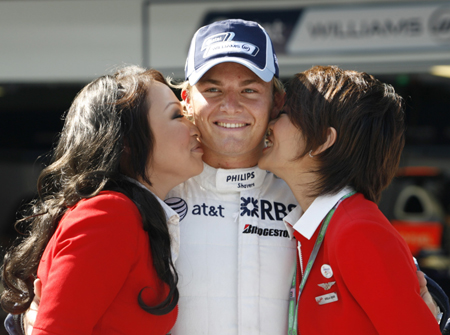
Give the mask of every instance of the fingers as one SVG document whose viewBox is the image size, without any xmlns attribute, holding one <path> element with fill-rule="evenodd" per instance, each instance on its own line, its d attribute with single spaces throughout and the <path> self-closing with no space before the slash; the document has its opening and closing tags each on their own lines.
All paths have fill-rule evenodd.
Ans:
<svg viewBox="0 0 450 335">
<path fill-rule="evenodd" d="M 34 289 L 35 297 L 34 299 L 37 303 L 38 306 L 40 301 L 41 295 L 42 283 L 40 279 L 38 277 L 34 282 Z"/>
<path fill-rule="evenodd" d="M 427 286 L 427 281 L 423 272 L 421 271 L 417 271 L 416 273 L 418 278 L 418 282 L 419 282 L 421 296 L 429 291 L 428 290 Z"/>
<path fill-rule="evenodd" d="M 420 294 L 422 298 L 434 316 L 437 317 L 440 311 L 436 303 L 429 292 L 427 286 L 427 281 L 423 272 L 421 271 L 417 271 L 417 277 L 419 282 L 420 290 Z"/>
<path fill-rule="evenodd" d="M 37 315 L 38 309 L 38 304 L 33 300 L 30 307 L 25 313 L 23 317 L 23 324 L 25 332 L 26 335 L 31 335 L 33 330 L 33 327 L 35 323 Z"/>
<path fill-rule="evenodd" d="M 36 279 L 34 282 L 34 290 L 35 296 L 30 306 L 30 307 L 25 313 L 23 317 L 23 324 L 25 332 L 26 335 L 31 335 L 33 330 L 33 327 L 35 323 L 38 311 L 39 303 L 40 303 L 41 295 L 42 283 L 40 279 Z"/>
</svg>

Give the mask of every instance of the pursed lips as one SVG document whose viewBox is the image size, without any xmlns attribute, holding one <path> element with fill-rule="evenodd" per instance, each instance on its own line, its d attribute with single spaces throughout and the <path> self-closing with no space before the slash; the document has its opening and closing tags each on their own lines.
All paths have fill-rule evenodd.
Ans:
<svg viewBox="0 0 450 335">
<path fill-rule="evenodd" d="M 200 143 L 199 144 L 197 140 L 195 140 L 196 142 L 191 149 L 191 152 L 199 152 L 203 153 L 203 150 Z"/>
</svg>

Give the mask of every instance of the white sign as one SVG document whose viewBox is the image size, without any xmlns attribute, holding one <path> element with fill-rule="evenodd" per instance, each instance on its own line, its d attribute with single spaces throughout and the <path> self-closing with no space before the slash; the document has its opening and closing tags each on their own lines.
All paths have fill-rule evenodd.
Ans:
<svg viewBox="0 0 450 335">
<path fill-rule="evenodd" d="M 315 7 L 305 9 L 296 25 L 286 48 L 288 54 L 300 54 L 323 53 L 333 51 L 349 53 L 356 51 L 375 52 L 414 50 L 435 50 L 439 49 L 446 50 L 450 49 L 450 5 L 438 3 L 427 5 L 416 4 L 400 5 L 372 5 L 355 7 L 345 6 L 331 8 Z"/>
</svg>

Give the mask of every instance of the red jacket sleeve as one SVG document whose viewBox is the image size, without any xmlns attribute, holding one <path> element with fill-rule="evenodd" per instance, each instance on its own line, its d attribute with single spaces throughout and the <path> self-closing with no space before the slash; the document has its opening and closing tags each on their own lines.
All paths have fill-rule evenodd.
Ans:
<svg viewBox="0 0 450 335">
<path fill-rule="evenodd" d="M 42 296 L 33 334 L 53 334 L 70 335 L 91 334 L 94 326 L 99 319 L 106 311 L 125 281 L 135 261 L 138 250 L 138 233 L 142 228 L 141 217 L 135 205 L 123 195 L 110 192 L 80 202 L 63 217 L 56 232 L 49 243 L 39 266 L 38 275 L 42 281 Z"/>
<path fill-rule="evenodd" d="M 380 221 L 375 216 L 374 220 L 365 218 L 346 217 L 337 234 L 335 249 L 338 266 L 347 287 L 350 292 L 366 313 L 380 334 L 440 334 L 438 323 L 420 296 L 420 290 L 412 257 L 407 245 L 386 219 L 380 214 Z"/>
</svg>

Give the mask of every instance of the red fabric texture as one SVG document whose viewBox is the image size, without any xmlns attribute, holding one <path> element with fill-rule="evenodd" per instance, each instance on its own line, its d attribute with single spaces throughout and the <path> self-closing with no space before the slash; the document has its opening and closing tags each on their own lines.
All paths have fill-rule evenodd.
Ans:
<svg viewBox="0 0 450 335">
<path fill-rule="evenodd" d="M 45 250 L 38 269 L 38 276 L 42 281 L 42 296 L 33 335 L 50 334 L 72 335 L 89 334 L 167 334 L 175 323 L 178 311 L 177 307 L 167 315 L 157 316 L 145 312 L 138 304 L 138 294 L 142 288 L 149 287 L 142 293 L 145 303 L 152 306 L 158 304 L 167 296 L 168 286 L 158 278 L 153 266 L 148 237 L 142 226 L 141 216 L 137 208 L 131 200 L 121 193 L 105 191 L 92 198 L 83 200 L 78 203 L 65 214 Z"/>
<path fill-rule="evenodd" d="M 363 195 L 357 193 L 340 204 L 330 222 L 323 242 L 300 299 L 298 314 L 298 328 L 300 334 L 331 334 L 335 335 L 362 334 L 396 334 L 440 334 L 438 323 L 420 296 L 420 290 L 416 274 L 416 268 L 411 254 L 405 242 L 373 202 L 366 200 Z M 301 242 L 303 261 L 305 269 L 319 232 L 319 227 L 310 241 L 295 231 L 295 238 Z M 335 292 L 339 300 L 320 305 L 315 298 Z M 326 278 L 322 273 L 321 268 L 323 264 L 328 264 L 333 272 L 332 278 Z M 335 282 L 328 290 L 318 285 Z"/>
</svg>

